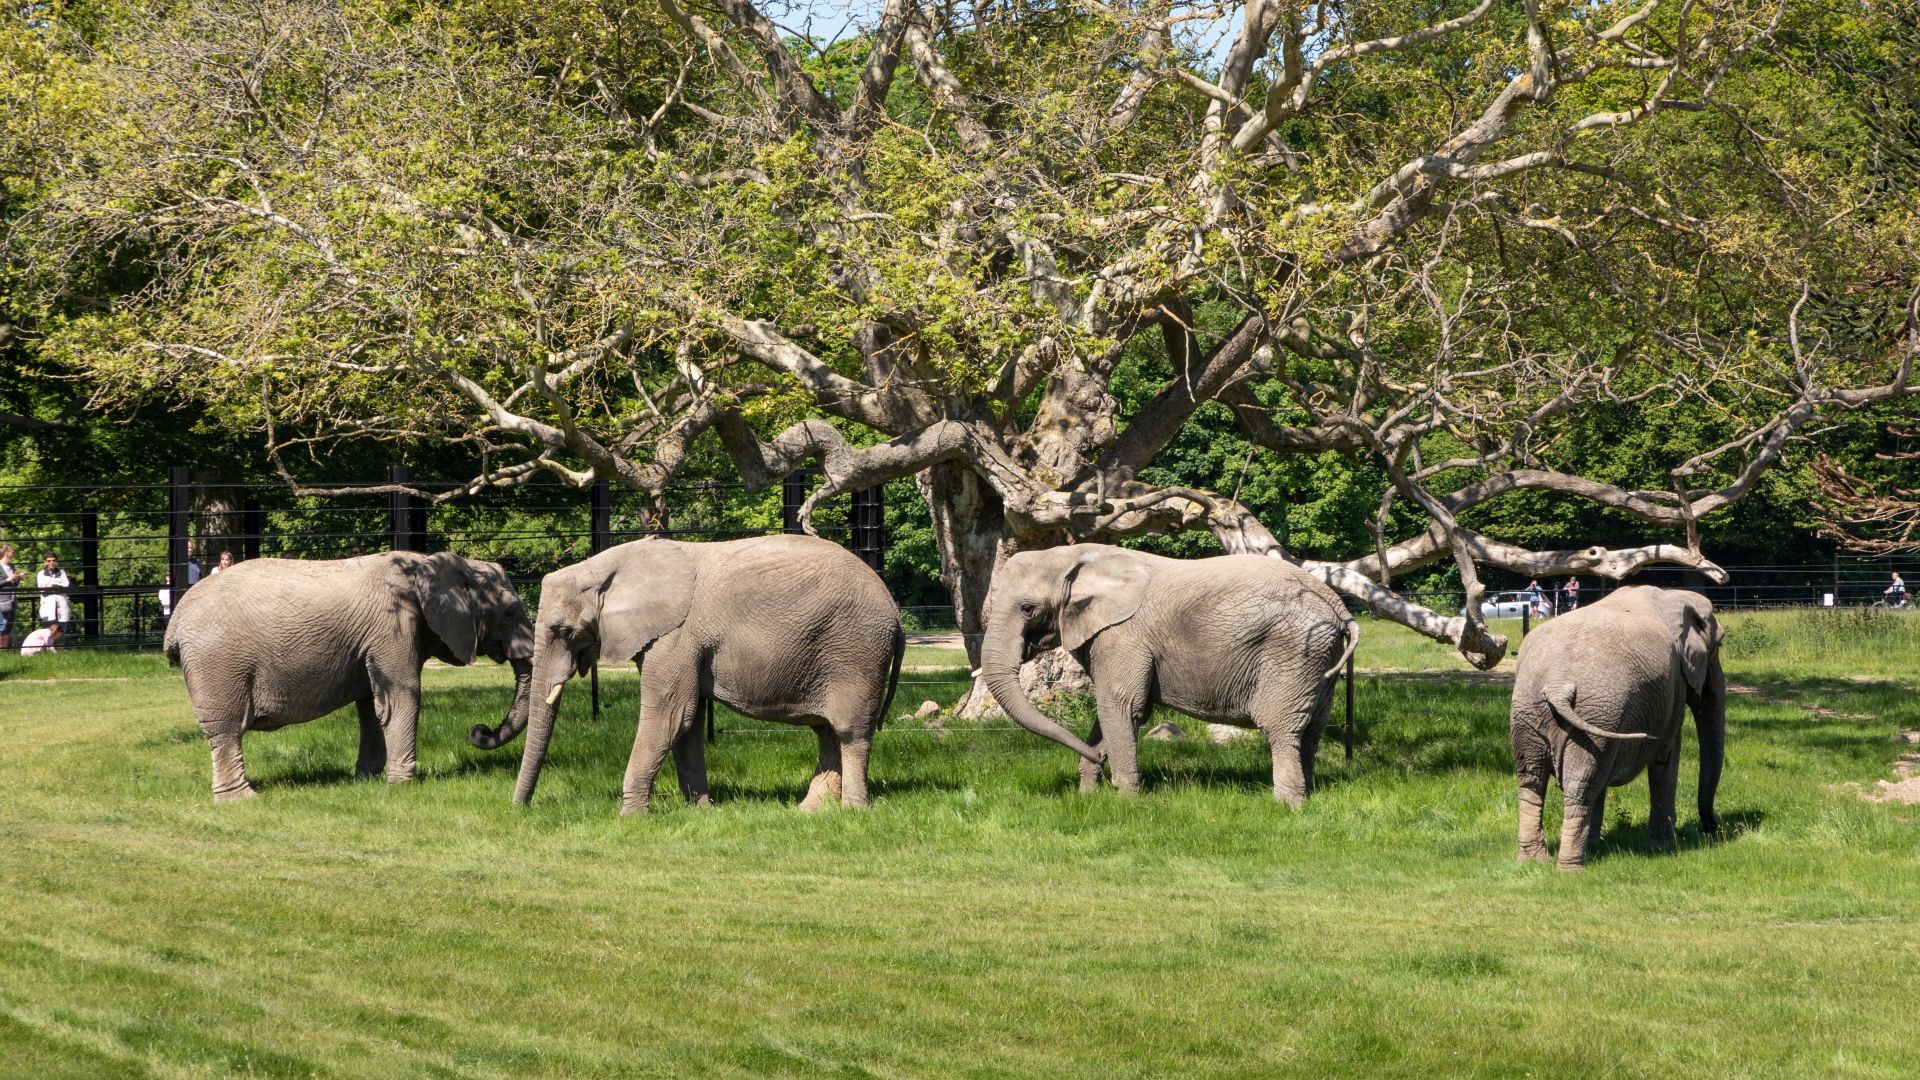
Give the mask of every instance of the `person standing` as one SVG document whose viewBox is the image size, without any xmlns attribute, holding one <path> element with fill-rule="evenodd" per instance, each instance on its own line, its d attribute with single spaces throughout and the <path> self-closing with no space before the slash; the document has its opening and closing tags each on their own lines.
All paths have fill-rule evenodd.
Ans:
<svg viewBox="0 0 1920 1080">
<path fill-rule="evenodd" d="M 10 633 L 16 610 L 18 582 L 24 575 L 17 571 L 13 564 L 15 549 L 12 544 L 0 544 L 0 650 L 10 648 Z"/>
<path fill-rule="evenodd" d="M 1897 571 L 1891 571 L 1891 584 L 1883 593 L 1889 607 L 1899 607 L 1905 598 L 1906 592 L 1904 582 Z"/>
<path fill-rule="evenodd" d="M 1579 605 L 1579 583 L 1577 577 L 1569 576 L 1562 587 L 1562 612 L 1576 610 Z"/>
<path fill-rule="evenodd" d="M 71 619 L 71 609 L 68 595 L 70 580 L 66 572 L 58 566 L 57 556 L 51 551 L 44 556 L 43 568 L 36 574 L 36 584 L 40 592 L 39 618 L 42 623 L 52 622 L 64 625 Z"/>
</svg>

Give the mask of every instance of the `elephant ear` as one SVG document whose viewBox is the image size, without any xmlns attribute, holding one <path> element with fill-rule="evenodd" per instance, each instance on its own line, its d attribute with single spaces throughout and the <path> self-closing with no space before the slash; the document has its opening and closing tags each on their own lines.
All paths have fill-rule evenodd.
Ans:
<svg viewBox="0 0 1920 1080">
<path fill-rule="evenodd" d="M 475 582 L 466 561 L 458 556 L 443 553 L 427 557 L 412 566 L 403 566 L 401 572 L 413 577 L 413 590 L 428 627 L 445 645 L 449 654 L 461 664 L 471 663 L 475 656 L 480 632 L 480 613 L 474 595 Z"/>
<path fill-rule="evenodd" d="M 599 660 L 620 661 L 635 657 L 656 640 L 681 625 L 689 613 L 697 574 L 693 557 L 685 548 L 671 541 L 649 539 L 628 544 L 623 558 L 610 570 L 601 587 L 599 629 Z"/>
<path fill-rule="evenodd" d="M 1131 618 L 1140 606 L 1150 575 L 1145 566 L 1130 552 L 1115 549 L 1084 556 L 1073 563 L 1063 575 L 1060 614 L 1061 644 L 1068 650 L 1076 650 L 1103 630 Z"/>
<path fill-rule="evenodd" d="M 1684 674 L 1691 694 L 1696 696 L 1701 694 L 1712 669 L 1713 659 L 1723 633 L 1717 621 L 1711 613 L 1690 609 L 1685 617 L 1686 626 L 1681 636 L 1679 646 Z"/>
</svg>

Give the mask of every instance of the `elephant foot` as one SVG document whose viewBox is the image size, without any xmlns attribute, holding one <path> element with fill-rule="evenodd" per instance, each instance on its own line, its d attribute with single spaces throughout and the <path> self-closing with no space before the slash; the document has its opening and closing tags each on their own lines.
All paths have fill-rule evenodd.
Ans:
<svg viewBox="0 0 1920 1080">
<path fill-rule="evenodd" d="M 1584 872 L 1586 868 L 1584 861 L 1568 861 L 1562 860 L 1556 864 L 1558 870 L 1568 872 Z"/>
<path fill-rule="evenodd" d="M 1663 833 L 1650 834 L 1649 841 L 1651 849 L 1655 851 L 1672 851 L 1677 850 L 1677 840 L 1674 832 L 1668 831 Z"/>
<path fill-rule="evenodd" d="M 257 793 L 251 785 L 244 783 L 239 787 L 224 791 L 215 791 L 213 798 L 216 803 L 231 803 L 244 801 L 255 797 Z"/>
<path fill-rule="evenodd" d="M 817 773 L 810 783 L 808 791 L 799 804 L 799 809 L 806 812 L 815 812 L 828 803 L 841 801 L 842 789 L 838 774 Z"/>
<path fill-rule="evenodd" d="M 631 800 L 623 800 L 620 811 L 621 816 L 647 815 L 651 812 L 647 802 Z"/>
<path fill-rule="evenodd" d="M 411 783 L 415 778 L 415 773 L 410 770 L 404 773 L 394 773 L 390 772 L 386 774 L 386 781 L 390 784 L 398 784 Z"/>
<path fill-rule="evenodd" d="M 707 794 L 701 794 L 689 800 L 689 805 L 696 808 L 711 808 L 715 805 L 711 796 Z"/>
<path fill-rule="evenodd" d="M 1552 861 L 1552 857 L 1543 844 L 1535 848 L 1520 848 L 1517 858 L 1518 865 L 1526 865 L 1534 863 L 1546 863 Z"/>
</svg>

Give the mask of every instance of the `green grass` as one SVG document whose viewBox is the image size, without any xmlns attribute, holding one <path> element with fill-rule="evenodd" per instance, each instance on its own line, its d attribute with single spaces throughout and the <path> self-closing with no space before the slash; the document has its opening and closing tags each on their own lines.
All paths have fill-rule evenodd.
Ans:
<svg viewBox="0 0 1920 1080">
<path fill-rule="evenodd" d="M 470 723 L 497 720 L 510 682 L 505 668 L 429 669 L 419 783 L 397 788 L 350 779 L 357 730 L 349 712 L 246 742 L 259 799 L 226 807 L 209 802 L 207 755 L 177 677 L 156 656 L 62 656 L 0 662 L 0 898 L 0 1073 L 12 1076 L 681 1076 L 1546 1075 L 1911 1076 L 1915 1070 L 1912 917 L 1920 907 L 1920 809 L 1863 803 L 1836 786 L 1888 776 L 1901 729 L 1920 727 L 1914 652 L 1892 627 L 1782 658 L 1747 652 L 1738 616 L 1729 620 L 1729 677 L 1764 691 L 1734 699 L 1718 841 L 1692 827 L 1692 746 L 1682 773 L 1682 852 L 1645 850 L 1646 783 L 1616 791 L 1600 846 L 1584 876 L 1514 865 L 1505 691 L 1419 639 L 1368 623 L 1362 668 L 1434 667 L 1361 678 L 1357 756 L 1349 765 L 1330 731 L 1316 796 L 1301 813 L 1272 803 L 1261 743 L 1145 742 L 1143 798 L 1078 795 L 1070 754 L 1000 723 L 929 732 L 895 722 L 876 744 L 872 808 L 804 815 L 793 808 L 812 765 L 811 735 L 725 715 L 709 757 L 718 808 L 684 808 L 669 778 L 651 818 L 615 816 L 638 688 L 632 673 L 603 673 L 606 715 L 591 720 L 580 684 L 570 691 L 534 807 L 507 805 L 519 745 L 485 754 L 464 742 Z M 902 686 L 893 712 L 959 693 L 959 670 L 940 686 Z M 1898 681 L 1851 680 L 1864 667 Z"/>
</svg>

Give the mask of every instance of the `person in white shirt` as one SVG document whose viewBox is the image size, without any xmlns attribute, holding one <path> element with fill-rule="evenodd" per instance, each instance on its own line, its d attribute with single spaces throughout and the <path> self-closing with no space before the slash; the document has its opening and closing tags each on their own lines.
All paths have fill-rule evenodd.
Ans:
<svg viewBox="0 0 1920 1080">
<path fill-rule="evenodd" d="M 1904 598 L 1906 593 L 1904 582 L 1896 570 L 1891 575 L 1891 584 L 1883 593 L 1890 605 L 1898 606 Z"/>
<path fill-rule="evenodd" d="M 16 570 L 12 562 L 15 550 L 11 544 L 0 544 L 0 651 L 10 647 L 10 636 L 16 608 L 18 582 L 24 575 Z"/>
<path fill-rule="evenodd" d="M 231 568 L 234 564 L 234 557 L 230 550 L 223 550 L 219 556 L 217 564 L 210 572 L 209 576 L 218 574 L 224 570 Z"/>
<path fill-rule="evenodd" d="M 50 551 L 45 557 L 43 567 L 36 575 L 36 584 L 41 593 L 39 616 L 42 623 L 50 622 L 64 624 L 71 620 L 71 608 L 67 594 L 71 582 L 65 571 L 58 566 L 57 556 Z"/>
<path fill-rule="evenodd" d="M 61 651 L 59 646 L 64 636 L 60 624 L 52 623 L 29 634 L 24 641 L 21 650 L 22 657 L 31 656 L 41 652 L 57 653 Z"/>
</svg>

